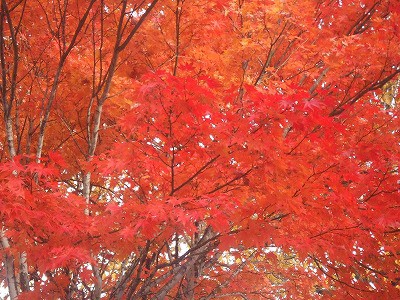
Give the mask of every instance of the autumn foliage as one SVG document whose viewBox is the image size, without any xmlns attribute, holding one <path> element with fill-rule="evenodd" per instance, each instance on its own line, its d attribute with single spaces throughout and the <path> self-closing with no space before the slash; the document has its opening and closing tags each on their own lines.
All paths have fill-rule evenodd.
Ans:
<svg viewBox="0 0 400 300">
<path fill-rule="evenodd" d="M 0 139 L 1 290 L 5 299 L 325 299 L 397 299 L 400 295 L 400 129 L 398 97 L 400 82 L 400 4 L 393 0 L 327 1 L 323 0 L 283 1 L 249 0 L 50 0 L 2 0 L 0 14 L 0 84 L 2 116 Z"/>
</svg>

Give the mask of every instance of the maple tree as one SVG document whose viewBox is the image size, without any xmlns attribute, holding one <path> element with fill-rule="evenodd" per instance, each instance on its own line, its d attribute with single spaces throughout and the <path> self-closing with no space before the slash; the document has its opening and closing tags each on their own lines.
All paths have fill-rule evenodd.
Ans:
<svg viewBox="0 0 400 300">
<path fill-rule="evenodd" d="M 236 0 L 85 0 L 1 0 L 0 20 L 0 87 L 2 108 L 0 173 L 1 261 L 1 281 L 9 299 L 311 299 L 325 298 L 356 299 L 396 298 L 400 293 L 400 205 L 399 184 L 400 130 L 398 97 L 400 65 L 400 5 L 394 0 L 335 1 L 315 0 L 294 1 Z"/>
</svg>

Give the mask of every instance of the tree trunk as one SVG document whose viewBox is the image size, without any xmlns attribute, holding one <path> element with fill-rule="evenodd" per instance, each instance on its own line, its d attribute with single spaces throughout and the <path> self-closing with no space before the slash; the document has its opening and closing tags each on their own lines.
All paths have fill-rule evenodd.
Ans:
<svg viewBox="0 0 400 300">
<path fill-rule="evenodd" d="M 0 236 L 2 249 L 6 252 L 3 256 L 5 266 L 6 270 L 6 276 L 9 294 L 11 300 L 19 299 L 18 298 L 18 294 L 14 265 L 14 258 L 11 254 L 7 253 L 10 247 L 9 242 L 7 238 L 3 229 L 0 232 Z"/>
</svg>

